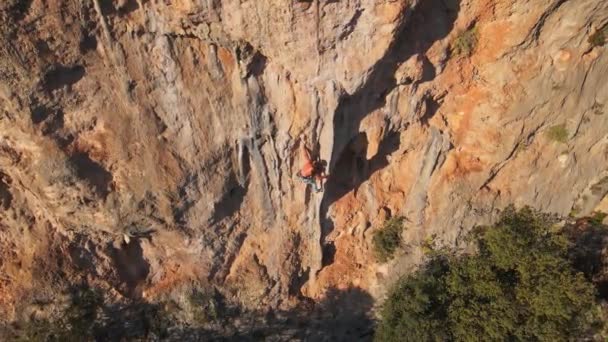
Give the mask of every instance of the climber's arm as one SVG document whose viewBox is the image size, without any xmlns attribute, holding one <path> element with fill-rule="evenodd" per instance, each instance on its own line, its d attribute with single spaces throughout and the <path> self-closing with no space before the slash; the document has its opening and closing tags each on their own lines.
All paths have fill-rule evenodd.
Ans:
<svg viewBox="0 0 608 342">
<path fill-rule="evenodd" d="M 319 174 L 318 174 L 317 178 L 320 180 L 324 180 L 328 178 L 330 176 L 324 171 L 323 171 Z"/>
<path fill-rule="evenodd" d="M 302 142 L 301 147 L 302 153 L 302 157 L 304 158 L 306 162 L 310 162 L 312 161 L 310 152 L 307 148 L 304 142 L 303 144 Z"/>
</svg>

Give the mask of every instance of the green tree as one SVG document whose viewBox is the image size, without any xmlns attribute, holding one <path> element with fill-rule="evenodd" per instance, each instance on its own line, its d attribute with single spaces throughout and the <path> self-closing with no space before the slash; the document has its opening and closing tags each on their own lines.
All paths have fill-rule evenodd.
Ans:
<svg viewBox="0 0 608 342">
<path fill-rule="evenodd" d="M 398 248 L 402 247 L 401 238 L 401 234 L 404 228 L 403 224 L 405 219 L 402 217 L 394 217 L 385 222 L 383 226 L 374 234 L 373 241 L 375 255 L 380 262 L 385 262 L 391 259 Z"/>
<path fill-rule="evenodd" d="M 392 290 L 388 299 L 385 303 L 382 312 L 383 318 L 379 324 L 375 337 L 377 341 L 402 341 L 408 338 L 419 341 L 445 341 L 449 335 L 444 324 L 447 318 L 447 304 L 445 275 L 447 274 L 448 261 L 438 257 L 427 264 L 419 273 L 426 276 L 412 276 L 400 282 Z"/>
<path fill-rule="evenodd" d="M 382 310 L 382 318 L 375 337 L 377 341 L 491 341 L 502 340 L 525 341 L 565 341 L 586 333 L 594 320 L 593 313 L 597 312 L 594 286 L 573 268 L 568 257 L 569 241 L 553 228 L 555 222 L 550 216 L 544 215 L 527 208 L 517 211 L 509 207 L 495 226 L 475 229 L 469 237 L 477 248 L 475 253 L 458 256 L 448 252 L 439 253 L 417 272 L 400 280 L 392 290 Z"/>
</svg>

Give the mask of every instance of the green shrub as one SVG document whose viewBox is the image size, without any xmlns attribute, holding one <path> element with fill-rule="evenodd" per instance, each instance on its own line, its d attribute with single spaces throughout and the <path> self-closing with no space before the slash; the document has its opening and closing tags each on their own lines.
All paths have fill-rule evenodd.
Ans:
<svg viewBox="0 0 608 342">
<path fill-rule="evenodd" d="M 394 253 L 401 245 L 401 234 L 403 230 L 404 217 L 395 217 L 385 222 L 382 228 L 375 233 L 373 239 L 374 250 L 378 261 L 385 262 L 392 258 Z"/>
<path fill-rule="evenodd" d="M 581 212 L 581 208 L 578 205 L 574 205 L 571 210 L 568 216 L 572 218 L 574 218 L 578 216 Z"/>
<path fill-rule="evenodd" d="M 566 143 L 568 140 L 569 133 L 567 129 L 564 124 L 559 124 L 561 125 L 556 125 L 549 128 L 546 133 L 547 137 L 551 140 L 556 141 L 562 143 Z"/>
<path fill-rule="evenodd" d="M 608 24 L 597 31 L 589 37 L 588 41 L 593 47 L 602 46 L 606 43 L 606 41 L 608 34 Z"/>
<path fill-rule="evenodd" d="M 573 268 L 568 258 L 568 240 L 553 228 L 555 220 L 526 208 L 519 211 L 508 209 L 498 223 L 492 227 L 480 228 L 469 236 L 478 248 L 476 253 L 457 257 L 451 253 L 437 254 L 417 272 L 400 280 L 390 292 L 381 312 L 382 319 L 374 336 L 377 341 L 568 341 L 585 334 L 596 320 L 595 288 L 584 276 Z"/>
<path fill-rule="evenodd" d="M 423 253 L 426 255 L 433 253 L 435 251 L 436 243 L 435 245 L 436 234 L 433 234 L 429 236 L 422 242 L 421 246 Z"/>
<path fill-rule="evenodd" d="M 607 214 L 603 212 L 594 212 L 590 218 L 589 219 L 589 223 L 595 227 L 602 227 L 604 219 L 608 216 L 608 214 Z"/>
<path fill-rule="evenodd" d="M 478 32 L 477 27 L 473 27 L 461 32 L 454 40 L 452 43 L 451 50 L 452 54 L 456 56 L 470 56 L 475 49 L 478 41 Z"/>
</svg>

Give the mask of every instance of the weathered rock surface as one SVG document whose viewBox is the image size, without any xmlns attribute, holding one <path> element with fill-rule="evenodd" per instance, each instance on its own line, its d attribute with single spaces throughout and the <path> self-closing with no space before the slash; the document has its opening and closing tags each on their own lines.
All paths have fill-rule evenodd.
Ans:
<svg viewBox="0 0 608 342">
<path fill-rule="evenodd" d="M 191 281 L 217 288 L 232 301 L 256 310 L 287 309 L 308 298 L 321 301 L 331 289 L 359 288 L 380 299 L 388 284 L 424 258 L 419 245 L 432 235 L 438 244 L 454 245 L 472 226 L 489 222 L 506 204 L 529 205 L 562 215 L 590 213 L 606 196 L 608 171 L 608 50 L 588 43 L 588 36 L 608 22 L 608 2 L 597 0 L 442 0 L 256 1 L 218 0 L 25 1 L 11 0 L 0 4 L 0 311 L 5 320 L 15 319 L 32 296 L 50 296 L 61 287 L 84 281 L 108 289 L 114 296 L 153 300 Z M 391 215 L 406 215 L 409 224 L 403 236 L 409 248 L 388 265 L 378 265 L 371 254 L 371 233 Z M 302 162 L 297 150 L 304 143 L 329 164 L 329 176 L 324 193 L 316 194 L 293 178 Z M 475 27 L 478 39 L 470 55 L 452 53 L 451 47 L 464 31 Z M 561 141 L 552 140 L 547 132 L 559 126 L 568 136 Z"/>
</svg>

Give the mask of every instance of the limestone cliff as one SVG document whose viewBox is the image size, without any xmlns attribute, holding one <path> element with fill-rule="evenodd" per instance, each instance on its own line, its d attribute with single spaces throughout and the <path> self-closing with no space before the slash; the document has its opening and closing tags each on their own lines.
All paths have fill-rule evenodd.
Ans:
<svg viewBox="0 0 608 342">
<path fill-rule="evenodd" d="M 60 288 L 83 282 L 106 289 L 116 298 L 138 298 L 152 302 L 193 282 L 217 289 L 229 300 L 252 310 L 286 310 L 310 299 L 320 302 L 335 290 L 357 289 L 381 300 L 387 285 L 423 260 L 422 243 L 432 236 L 439 245 L 459 245 L 462 234 L 477 224 L 488 223 L 506 204 L 527 205 L 562 215 L 590 213 L 608 193 L 608 52 L 605 46 L 590 43 L 589 37 L 608 23 L 608 2 L 600 0 L 347 0 L 175 0 L 7 0 L 0 7 L 0 313 L 7 322 L 19 316 L 33 296 L 53 297 Z M 371 234 L 388 216 L 405 215 L 408 225 L 403 237 L 409 247 L 389 264 L 377 264 L 370 249 Z M 329 164 L 330 175 L 323 193 L 314 193 L 294 177 L 302 162 L 297 150 L 304 143 Z"/>
</svg>

